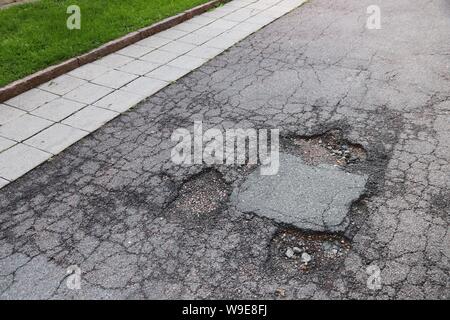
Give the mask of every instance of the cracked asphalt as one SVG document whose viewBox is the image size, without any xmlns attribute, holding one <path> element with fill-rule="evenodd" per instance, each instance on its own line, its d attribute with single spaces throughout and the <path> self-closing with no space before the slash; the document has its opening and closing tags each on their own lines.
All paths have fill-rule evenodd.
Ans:
<svg viewBox="0 0 450 320">
<path fill-rule="evenodd" d="M 366 9 L 373 1 L 340 1 L 313 0 L 254 34 L 182 79 L 161 91 L 15 182 L 0 190 L 0 298 L 63 299 L 145 299 L 191 298 L 346 299 L 351 298 L 404 299 L 449 299 L 450 243 L 449 221 L 450 205 L 450 2 L 445 0 L 425 1 L 380 1 L 382 30 L 366 30 Z M 352 208 L 352 229 L 341 235 L 309 235 L 259 216 L 239 212 L 229 201 L 231 190 L 240 184 L 249 169 L 229 166 L 177 166 L 170 161 L 171 133 L 179 127 L 192 128 L 194 120 L 202 120 L 205 127 L 230 128 L 279 128 L 283 137 L 319 135 L 333 129 L 341 131 L 347 140 L 363 146 L 368 158 L 359 168 L 370 176 L 366 196 Z M 290 244 L 311 241 L 313 263 L 309 268 L 300 268 L 297 261 L 284 257 L 285 243 Z M 336 259 L 330 258 L 321 266 L 313 249 L 327 239 L 332 242 L 336 236 L 343 247 Z M 66 270 L 72 264 L 81 268 L 81 290 L 71 290 L 66 287 Z M 366 268 L 371 265 L 380 267 L 382 289 L 368 289 Z"/>
</svg>

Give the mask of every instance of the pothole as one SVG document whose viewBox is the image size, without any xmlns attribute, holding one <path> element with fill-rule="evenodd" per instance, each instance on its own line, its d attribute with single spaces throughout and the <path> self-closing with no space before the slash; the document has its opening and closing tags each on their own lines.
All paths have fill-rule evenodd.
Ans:
<svg viewBox="0 0 450 320">
<path fill-rule="evenodd" d="M 350 242 L 345 238 L 335 234 L 311 233 L 304 233 L 294 229 L 283 228 L 275 235 L 271 243 L 271 261 L 275 266 L 292 270 L 292 268 L 306 272 L 313 270 L 322 270 L 331 271 L 337 268 L 348 252 L 351 249 Z"/>
<path fill-rule="evenodd" d="M 198 216 L 208 215 L 219 211 L 227 200 L 229 196 L 229 187 L 222 178 L 221 174 L 213 170 L 208 170 L 202 172 L 199 174 L 192 177 L 182 185 L 179 191 L 179 195 L 172 203 L 171 209 L 184 214 Z"/>
<path fill-rule="evenodd" d="M 341 130 L 332 130 L 320 135 L 305 137 L 294 136 L 286 138 L 282 141 L 283 147 L 287 152 L 301 157 L 307 164 L 314 165 L 324 164 L 337 165 L 341 167 L 345 167 L 349 165 L 357 164 L 367 160 L 367 154 L 363 147 L 357 144 L 347 141 L 344 136 Z"/>
<path fill-rule="evenodd" d="M 335 272 L 340 267 L 351 248 L 351 239 L 363 224 L 368 212 L 367 199 L 375 194 L 383 178 L 388 159 L 382 145 L 376 144 L 370 146 L 370 153 L 361 145 L 349 141 L 341 130 L 332 130 L 323 134 L 308 137 L 290 136 L 280 138 L 279 172 L 271 176 L 263 176 L 257 168 L 243 176 L 235 186 L 231 198 L 232 205 L 243 215 L 256 215 L 267 218 L 278 224 L 278 230 L 270 243 L 270 255 L 267 262 L 273 272 L 288 274 L 295 273 L 299 270 L 332 280 Z"/>
</svg>

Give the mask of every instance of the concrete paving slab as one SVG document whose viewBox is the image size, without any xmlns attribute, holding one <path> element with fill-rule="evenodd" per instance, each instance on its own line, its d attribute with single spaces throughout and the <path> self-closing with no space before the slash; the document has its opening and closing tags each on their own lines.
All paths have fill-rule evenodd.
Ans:
<svg viewBox="0 0 450 320">
<path fill-rule="evenodd" d="M 154 50 L 154 48 L 152 48 L 140 45 L 130 45 L 116 52 L 119 54 L 130 57 L 134 58 L 138 58 Z"/>
<path fill-rule="evenodd" d="M 199 58 L 208 59 L 212 59 L 223 51 L 222 49 L 214 48 L 204 46 L 200 46 L 187 53 L 188 56 L 191 56 Z"/>
<path fill-rule="evenodd" d="M 153 51 L 146 55 L 145 55 L 139 59 L 150 62 L 156 64 L 165 64 L 169 62 L 179 56 L 179 54 L 171 52 L 160 50 L 159 49 Z"/>
<path fill-rule="evenodd" d="M 172 66 L 174 67 L 186 69 L 193 70 L 199 67 L 204 64 L 206 60 L 201 58 L 184 55 L 179 57 L 168 63 L 168 66 Z"/>
<path fill-rule="evenodd" d="M 93 63 L 90 63 L 69 72 L 69 76 L 70 75 L 83 79 L 84 79 L 89 81 L 100 76 L 110 70 L 111 69 L 105 66 Z"/>
<path fill-rule="evenodd" d="M 211 17 L 201 16 L 197 16 L 193 18 L 188 21 L 193 24 L 197 24 L 202 26 L 207 25 L 215 21 L 216 19 Z"/>
<path fill-rule="evenodd" d="M 166 51 L 180 55 L 185 53 L 195 48 L 196 47 L 195 45 L 179 41 L 174 41 L 165 45 L 160 48 L 161 50 Z"/>
<path fill-rule="evenodd" d="M 31 114 L 46 119 L 57 122 L 62 120 L 79 110 L 86 106 L 86 104 L 81 103 L 63 98 L 59 98 L 52 101 L 38 108 L 31 112 Z"/>
<path fill-rule="evenodd" d="M 49 92 L 35 88 L 34 88 L 11 99 L 5 102 L 5 104 L 12 106 L 25 111 L 31 111 L 42 105 L 51 101 L 59 97 L 58 96 Z"/>
<path fill-rule="evenodd" d="M 135 60 L 131 62 L 118 68 L 117 69 L 117 70 L 137 75 L 143 75 L 161 66 L 163 64 L 158 63 L 154 63 L 146 61 L 140 60 Z"/>
<path fill-rule="evenodd" d="M 0 127 L 0 136 L 13 140 L 20 142 L 28 138 L 49 126 L 54 122 L 45 119 L 28 114 L 24 114 L 24 115 L 1 126 Z"/>
<path fill-rule="evenodd" d="M 161 80 L 170 82 L 178 79 L 182 77 L 191 71 L 190 69 L 187 69 L 176 67 L 169 65 L 165 65 L 152 71 L 146 75 L 148 77 Z"/>
<path fill-rule="evenodd" d="M 9 185 L 9 181 L 5 179 L 1 178 L 0 179 L 0 189 L 7 185 L 8 183 Z"/>
<path fill-rule="evenodd" d="M 251 33 L 255 32 L 261 28 L 257 25 L 250 23 L 246 22 L 242 22 L 240 23 L 232 29 L 231 30 L 247 31 Z"/>
<path fill-rule="evenodd" d="M 225 18 L 223 19 L 218 19 L 212 23 L 201 29 L 206 29 L 210 28 L 217 29 L 222 31 L 229 30 L 236 26 L 240 22 L 238 22 L 231 20 L 226 20 Z"/>
<path fill-rule="evenodd" d="M 112 70 L 91 81 L 94 83 L 103 86 L 115 89 L 117 89 L 121 87 L 130 82 L 138 77 L 137 75 L 132 74 L 121 71 L 113 70 Z"/>
<path fill-rule="evenodd" d="M 189 33 L 185 31 L 177 30 L 172 28 L 158 33 L 158 37 L 165 38 L 171 40 L 175 40 L 184 36 L 188 34 Z"/>
<path fill-rule="evenodd" d="M 21 116 L 22 115 L 26 113 L 22 110 L 12 107 L 2 104 L 0 104 L 0 125 L 2 125 Z"/>
<path fill-rule="evenodd" d="M 255 9 L 251 9 L 246 7 L 238 10 L 223 17 L 224 20 L 234 21 L 237 22 L 242 22 L 253 16 L 257 14 L 262 11 Z"/>
<path fill-rule="evenodd" d="M 210 40 L 215 36 L 204 32 L 199 32 L 201 33 L 193 32 L 195 33 L 191 33 L 186 36 L 179 39 L 179 41 L 184 42 L 198 46 Z M 198 30 L 201 31 L 201 30 L 202 29 Z"/>
<path fill-rule="evenodd" d="M 82 85 L 88 81 L 82 79 L 65 74 L 52 80 L 47 82 L 39 87 L 40 89 L 59 95 L 63 95 Z"/>
<path fill-rule="evenodd" d="M 157 36 L 152 36 L 150 37 L 149 37 L 137 42 L 136 45 L 138 45 L 148 47 L 154 49 L 156 49 L 170 42 L 172 40 L 165 38 L 164 38 Z"/>
<path fill-rule="evenodd" d="M 234 11 L 240 9 L 236 7 L 229 8 L 225 8 L 221 7 L 217 9 L 203 14 L 204 16 L 213 18 L 217 19 L 221 18 L 226 15 Z"/>
<path fill-rule="evenodd" d="M 17 143 L 18 142 L 2 137 L 0 137 L 0 152 L 1 152 L 9 148 Z"/>
<path fill-rule="evenodd" d="M 134 59 L 133 58 L 122 55 L 115 53 L 114 53 L 93 62 L 95 64 L 101 65 L 110 68 L 116 68 L 128 63 L 132 61 Z"/>
<path fill-rule="evenodd" d="M 92 106 L 89 106 L 79 111 L 62 122 L 64 124 L 80 129 L 90 132 L 94 131 L 100 127 L 107 122 L 111 120 L 116 117 L 119 113 L 115 112 L 105 109 Z"/>
<path fill-rule="evenodd" d="M 223 35 L 219 35 L 219 36 L 205 43 L 204 45 L 208 47 L 223 49 L 223 50 L 227 49 L 233 45 L 237 42 L 239 41 L 234 38 Z"/>
<path fill-rule="evenodd" d="M 202 27 L 201 25 L 193 23 L 191 23 L 188 21 L 187 21 L 173 27 L 173 29 L 178 30 L 184 31 L 187 32 L 192 32 L 196 30 L 197 30 Z M 142 41 L 144 41 L 143 39 Z"/>
<path fill-rule="evenodd" d="M 254 16 L 253 16 L 246 20 L 244 21 L 246 22 L 255 24 L 261 27 L 266 25 L 273 21 L 273 17 L 265 15 L 264 16 L 264 11 Z"/>
<path fill-rule="evenodd" d="M 146 77 L 140 77 L 123 87 L 121 90 L 137 94 L 143 96 L 148 96 L 153 94 L 157 92 L 169 84 L 169 82 L 159 80 Z"/>
<path fill-rule="evenodd" d="M 1 153 L 0 154 L 0 177 L 9 180 L 14 180 L 18 178 L 24 174 L 37 166 L 51 157 L 51 154 L 26 145 L 20 143 L 12 147 Z"/>
<path fill-rule="evenodd" d="M 101 99 L 94 104 L 96 106 L 107 109 L 117 112 L 123 112 L 129 109 L 145 98 L 145 97 L 140 95 L 128 92 L 121 90 L 117 90 Z"/>
<path fill-rule="evenodd" d="M 91 104 L 113 91 L 113 89 L 104 86 L 98 85 L 91 83 L 87 83 L 70 92 L 64 96 L 65 98 L 79 102 L 87 104 Z"/>
<path fill-rule="evenodd" d="M 56 154 L 60 152 L 87 135 L 89 132 L 58 123 L 57 123 L 44 130 L 38 134 L 25 141 L 24 144 L 28 145 L 47 152 L 54 154 Z"/>
</svg>

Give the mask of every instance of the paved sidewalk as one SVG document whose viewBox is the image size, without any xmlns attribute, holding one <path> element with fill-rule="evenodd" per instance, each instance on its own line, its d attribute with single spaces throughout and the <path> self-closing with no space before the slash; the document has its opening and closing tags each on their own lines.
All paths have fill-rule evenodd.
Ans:
<svg viewBox="0 0 450 320">
<path fill-rule="evenodd" d="M 0 298 L 85 299 L 127 298 L 138 299 L 266 298 L 271 299 L 450 299 L 450 124 L 450 7 L 448 1 L 380 0 L 382 29 L 366 30 L 367 7 L 374 3 L 369 0 L 312 0 L 263 28 L 116 118 L 45 163 L 0 190 Z M 203 120 L 205 128 L 279 128 L 283 137 L 282 151 L 292 153 L 303 145 L 318 143 L 310 151 L 327 149 L 327 132 L 333 137 L 344 136 L 346 148 L 361 151 L 361 161 L 349 165 L 344 169 L 369 177 L 364 195 L 351 209 L 348 229 L 342 233 L 309 233 L 235 207 L 229 197 L 248 177 L 248 169 L 221 165 L 181 167 L 170 161 L 172 131 L 182 127 L 192 130 L 194 120 Z M 67 278 L 75 269 L 80 271 L 80 290 L 66 284 Z M 382 288 L 373 288 L 371 280 L 379 275 Z M 20 148 L 36 150 L 22 142 Z M 285 212 L 292 209 L 291 203 L 285 203 Z M 48 123 L 43 120 L 34 125 L 43 127 Z M 303 158 L 309 153 L 297 152 Z"/>
<path fill-rule="evenodd" d="M 111 120 L 153 94 L 192 71 L 257 30 L 302 4 L 306 0 L 234 0 L 222 6 L 125 48 L 94 62 L 81 67 L 5 102 L 0 105 L 0 188 L 13 181 Z"/>
</svg>

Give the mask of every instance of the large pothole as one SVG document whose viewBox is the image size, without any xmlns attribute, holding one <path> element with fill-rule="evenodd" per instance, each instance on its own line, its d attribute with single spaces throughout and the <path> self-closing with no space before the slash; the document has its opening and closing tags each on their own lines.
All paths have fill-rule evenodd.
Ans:
<svg viewBox="0 0 450 320">
<path fill-rule="evenodd" d="M 231 199 L 237 210 L 247 214 L 254 214 L 271 219 L 280 225 L 270 242 L 270 257 L 268 263 L 272 272 L 281 272 L 281 274 L 313 273 L 323 271 L 320 275 L 326 277 L 340 266 L 351 249 L 351 237 L 361 224 L 366 212 L 365 196 L 369 195 L 371 171 L 368 164 L 370 160 L 366 151 L 361 145 L 347 141 L 341 130 L 333 130 L 320 135 L 306 137 L 290 136 L 280 139 L 280 164 L 278 174 L 271 176 L 261 176 L 259 170 L 250 171 L 234 190 Z"/>
</svg>

